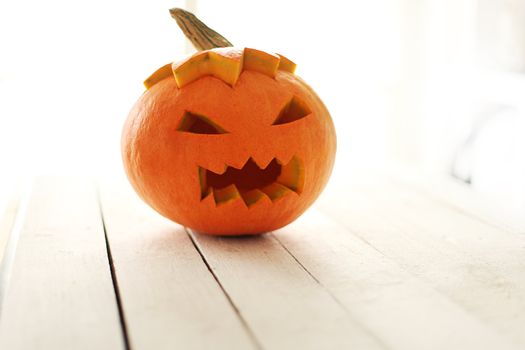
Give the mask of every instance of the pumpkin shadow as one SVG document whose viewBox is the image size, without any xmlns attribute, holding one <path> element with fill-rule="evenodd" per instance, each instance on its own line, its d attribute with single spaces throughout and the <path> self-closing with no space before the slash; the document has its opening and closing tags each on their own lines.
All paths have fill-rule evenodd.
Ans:
<svg viewBox="0 0 525 350">
<path fill-rule="evenodd" d="M 190 236 L 204 261 L 208 265 L 219 280 L 233 278 L 231 274 L 235 273 L 236 277 L 244 279 L 247 287 L 255 293 L 281 293 L 276 290 L 269 290 L 263 286 L 268 283 L 284 292 L 295 288 L 299 285 L 318 282 L 307 269 L 278 238 L 283 235 L 301 240 L 300 234 L 295 230 L 286 227 L 278 230 L 278 235 L 271 232 L 258 235 L 224 236 L 215 236 L 192 232 Z M 312 255 L 309 262 L 314 264 L 323 264 Z"/>
<path fill-rule="evenodd" d="M 254 258 L 262 251 L 267 251 L 269 241 L 272 237 L 271 233 L 234 235 L 212 235 L 194 231 L 186 228 L 187 233 L 197 249 L 202 255 L 209 256 L 216 256 L 222 259 L 229 259 L 234 262 L 236 258 L 247 257 Z"/>
</svg>

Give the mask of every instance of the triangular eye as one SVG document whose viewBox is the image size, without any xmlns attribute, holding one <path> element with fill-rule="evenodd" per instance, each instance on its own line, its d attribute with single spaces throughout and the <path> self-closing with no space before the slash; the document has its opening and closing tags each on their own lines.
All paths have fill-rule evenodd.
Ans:
<svg viewBox="0 0 525 350">
<path fill-rule="evenodd" d="M 198 134 L 224 134 L 228 132 L 205 116 L 200 115 L 187 111 L 186 111 L 182 118 L 177 130 L 180 131 Z"/>
<path fill-rule="evenodd" d="M 302 101 L 296 96 L 293 96 L 292 98 L 284 107 L 280 112 L 279 115 L 274 122 L 273 125 L 278 125 L 292 122 L 305 117 L 311 113 L 311 111 L 306 104 Z"/>
</svg>

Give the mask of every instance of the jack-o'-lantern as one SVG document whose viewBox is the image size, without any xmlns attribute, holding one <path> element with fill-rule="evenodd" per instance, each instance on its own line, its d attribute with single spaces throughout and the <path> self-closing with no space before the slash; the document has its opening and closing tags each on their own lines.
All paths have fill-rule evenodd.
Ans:
<svg viewBox="0 0 525 350">
<path fill-rule="evenodd" d="M 262 233 L 279 228 L 293 221 L 311 205 L 321 192 L 328 180 L 334 162 L 336 143 L 334 127 L 327 109 L 313 90 L 294 74 L 295 64 L 284 56 L 248 48 L 223 47 L 205 49 L 180 62 L 163 66 L 145 81 L 146 90 L 136 103 L 129 115 L 123 131 L 122 146 L 123 160 L 129 180 L 142 199 L 165 217 L 197 231 L 210 234 L 233 235 Z M 204 25 L 188 12 L 176 10 L 179 17 L 192 19 L 184 27 Z"/>
</svg>

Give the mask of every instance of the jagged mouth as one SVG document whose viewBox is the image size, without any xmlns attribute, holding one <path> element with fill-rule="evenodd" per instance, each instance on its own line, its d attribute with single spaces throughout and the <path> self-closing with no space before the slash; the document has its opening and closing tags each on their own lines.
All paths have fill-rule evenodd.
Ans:
<svg viewBox="0 0 525 350">
<path fill-rule="evenodd" d="M 199 166 L 199 175 L 201 195 L 201 201 L 212 194 L 216 205 L 224 204 L 237 199 L 242 199 L 248 208 L 266 197 L 273 202 L 286 195 L 293 193 L 300 195 L 303 189 L 304 183 L 304 170 L 303 163 L 295 156 L 285 165 L 275 157 L 265 168 L 260 168 L 255 161 L 250 157 L 240 170 L 229 165 L 221 175 Z"/>
</svg>

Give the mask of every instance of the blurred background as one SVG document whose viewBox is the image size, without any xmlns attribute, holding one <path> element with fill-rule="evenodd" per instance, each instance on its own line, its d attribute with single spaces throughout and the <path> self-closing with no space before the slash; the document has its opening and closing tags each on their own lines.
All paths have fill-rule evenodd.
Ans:
<svg viewBox="0 0 525 350">
<path fill-rule="evenodd" d="M 475 190 L 503 199 L 517 207 L 525 207 L 525 0 L 383 0 L 355 1 L 215 1 L 209 0 L 93 1 L 82 3 L 62 0 L 24 1 L 5 0 L 0 3 L 0 187 L 5 193 L 13 180 L 40 174 L 110 175 L 122 173 L 120 157 L 120 130 L 129 110 L 143 90 L 142 81 L 159 66 L 182 57 L 193 50 L 167 11 L 172 7 L 182 7 L 191 11 L 237 46 L 250 46 L 284 54 L 299 64 L 297 73 L 313 86 L 331 111 L 338 133 L 338 154 L 335 175 L 342 176 L 357 164 L 375 167 L 402 166 L 426 173 L 457 178 L 471 185 Z"/>
</svg>

